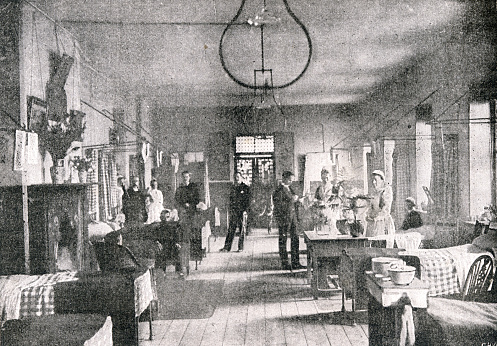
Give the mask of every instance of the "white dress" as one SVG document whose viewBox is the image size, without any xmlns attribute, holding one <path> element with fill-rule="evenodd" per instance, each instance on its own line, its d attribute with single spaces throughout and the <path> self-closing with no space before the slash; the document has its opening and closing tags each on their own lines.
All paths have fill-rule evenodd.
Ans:
<svg viewBox="0 0 497 346">
<path fill-rule="evenodd" d="M 152 201 L 148 207 L 147 213 L 148 212 L 147 224 L 156 222 L 160 222 L 160 215 L 164 208 L 163 207 L 163 195 L 161 191 L 157 189 L 149 189 L 148 192 L 152 199 Z"/>
<path fill-rule="evenodd" d="M 338 234 L 338 230 L 336 226 L 336 221 L 340 218 L 341 210 L 341 201 L 333 192 L 333 184 L 329 183 L 329 182 L 325 184 L 321 182 L 315 193 L 315 197 L 316 201 L 315 206 L 315 214 L 314 227 L 318 233 L 322 232 L 329 233 L 332 235 Z"/>
</svg>

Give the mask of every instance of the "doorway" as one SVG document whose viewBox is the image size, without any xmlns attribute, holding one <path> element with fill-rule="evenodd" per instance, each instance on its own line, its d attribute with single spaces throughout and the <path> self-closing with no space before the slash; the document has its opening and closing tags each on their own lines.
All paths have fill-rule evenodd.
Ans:
<svg viewBox="0 0 497 346">
<path fill-rule="evenodd" d="M 269 213 L 271 206 L 271 195 L 275 185 L 275 167 L 274 144 L 274 136 L 270 135 L 255 135 L 253 136 L 237 136 L 236 140 L 235 161 L 235 170 L 245 173 L 246 178 L 245 183 L 251 187 L 251 202 L 250 211 L 248 217 L 248 230 L 254 227 L 261 228 L 267 228 L 270 221 Z"/>
</svg>

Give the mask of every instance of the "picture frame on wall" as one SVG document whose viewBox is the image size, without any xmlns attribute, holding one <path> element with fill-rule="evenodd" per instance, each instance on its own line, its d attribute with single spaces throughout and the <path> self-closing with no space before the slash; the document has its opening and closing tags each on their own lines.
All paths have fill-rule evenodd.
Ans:
<svg viewBox="0 0 497 346">
<path fill-rule="evenodd" d="M 27 130 L 37 132 L 39 132 L 46 123 L 47 119 L 47 103 L 43 100 L 37 97 L 33 96 L 28 96 L 27 113 Z"/>
</svg>

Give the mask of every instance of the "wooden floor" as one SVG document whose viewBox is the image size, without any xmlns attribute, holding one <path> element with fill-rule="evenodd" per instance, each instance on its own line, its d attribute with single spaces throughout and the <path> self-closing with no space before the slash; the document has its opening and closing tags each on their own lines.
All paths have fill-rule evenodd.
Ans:
<svg viewBox="0 0 497 346">
<path fill-rule="evenodd" d="M 196 270 L 192 270 L 187 280 L 209 280 L 224 279 L 223 298 L 211 317 L 206 319 L 194 319 L 158 320 L 153 322 L 154 340 L 148 340 L 148 322 L 141 322 L 139 331 L 140 345 L 154 346 L 163 345 L 292 345 L 368 345 L 368 326 L 364 322 L 365 318 L 361 318 L 359 323 L 353 324 L 341 314 L 341 291 L 334 292 L 328 297 L 322 297 L 317 300 L 313 300 L 307 280 L 305 269 L 293 272 L 281 270 L 279 263 L 277 230 L 273 229 L 271 235 L 265 230 L 256 229 L 246 238 L 245 251 L 240 252 L 219 253 L 219 249 L 224 245 L 224 238 L 211 239 L 209 252 Z M 306 259 L 305 254 L 301 254 L 301 263 L 305 265 Z M 301 237 L 301 251 L 306 249 Z M 346 307 L 350 312 L 351 306 L 348 300 Z M 238 239 L 235 237 L 234 248 Z"/>
</svg>

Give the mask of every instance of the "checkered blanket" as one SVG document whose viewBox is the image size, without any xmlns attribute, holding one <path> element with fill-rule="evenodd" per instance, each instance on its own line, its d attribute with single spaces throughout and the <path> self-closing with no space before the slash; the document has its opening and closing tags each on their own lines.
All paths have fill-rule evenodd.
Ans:
<svg viewBox="0 0 497 346">
<path fill-rule="evenodd" d="M 40 275 L 38 278 L 27 285 L 21 290 L 20 305 L 20 316 L 38 316 L 54 314 L 54 286 L 59 282 L 72 281 L 77 280 L 76 276 L 76 272 L 60 272 L 53 274 L 48 274 Z"/>
<path fill-rule="evenodd" d="M 424 250 L 408 251 L 400 253 L 405 254 L 414 255 L 418 257 L 420 261 L 421 276 L 421 280 L 429 284 L 429 296 L 440 296 L 460 293 L 460 289 L 461 285 L 458 278 L 456 263 L 452 254 L 445 249 L 428 249 Z"/>
</svg>

